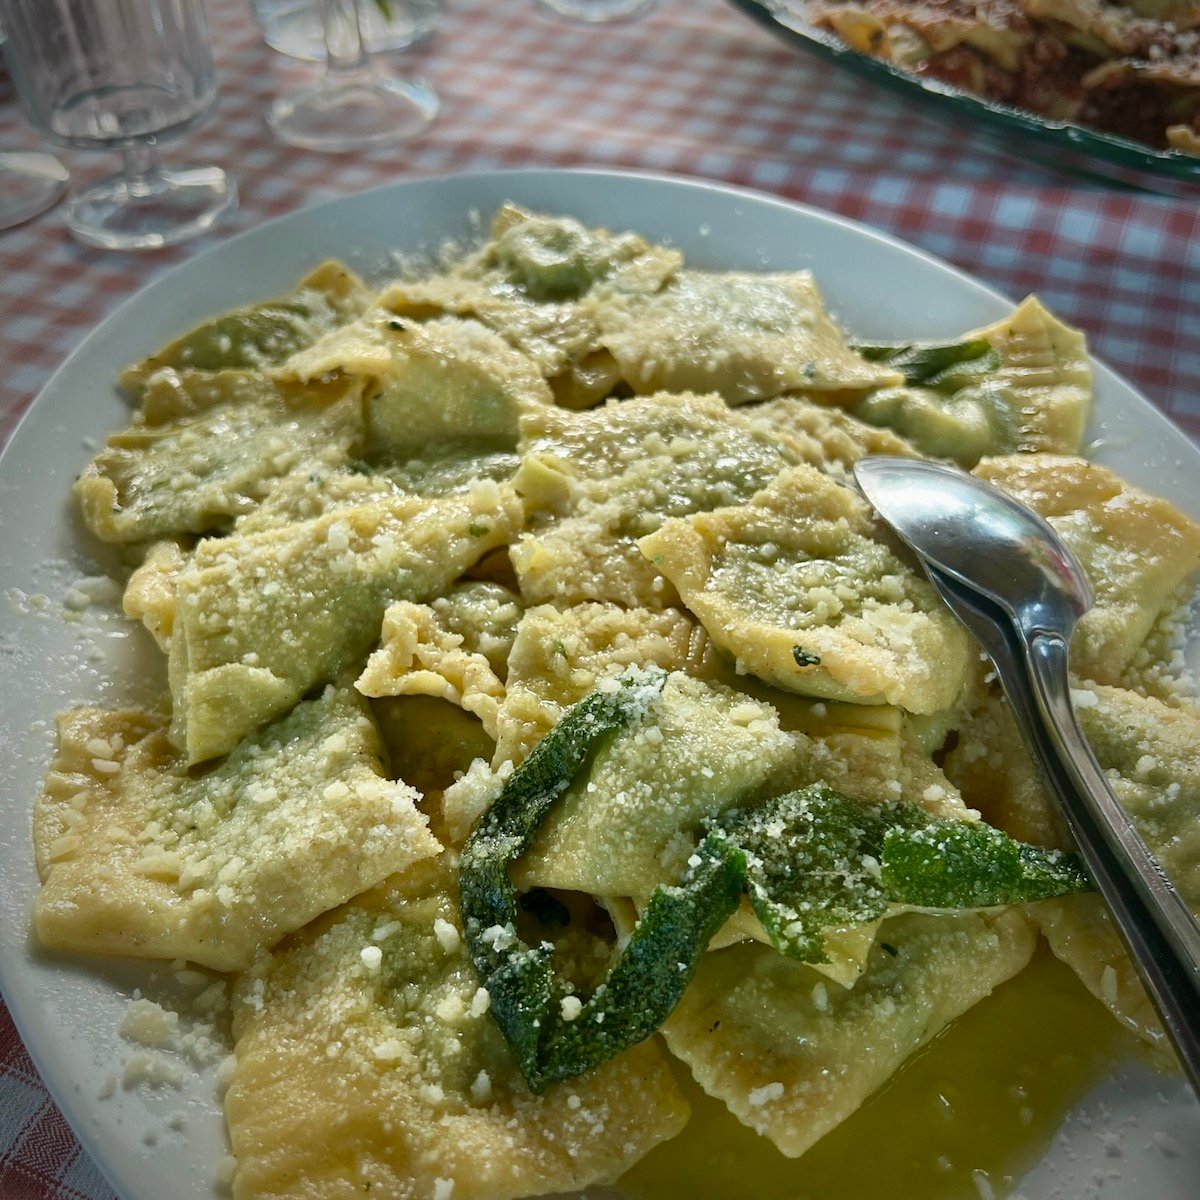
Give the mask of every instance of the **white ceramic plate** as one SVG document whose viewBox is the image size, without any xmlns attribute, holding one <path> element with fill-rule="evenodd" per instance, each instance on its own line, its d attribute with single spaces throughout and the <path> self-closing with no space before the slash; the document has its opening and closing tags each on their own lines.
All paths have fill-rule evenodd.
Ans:
<svg viewBox="0 0 1200 1200">
<path fill-rule="evenodd" d="M 0 554 L 6 610 L 0 630 L 0 720 L 6 763 L 0 807 L 0 985 L 23 1037 L 55 1097 L 86 1147 L 125 1200 L 211 1200 L 225 1136 L 211 1077 L 197 1074 L 179 1090 L 122 1089 L 103 1101 L 99 1095 L 132 1053 L 116 1032 L 133 990 L 162 968 L 46 955 L 28 937 L 28 918 L 36 888 L 29 833 L 31 803 L 50 755 L 52 718 L 59 709 L 85 701 L 113 705 L 146 693 L 146 673 L 162 670 L 137 631 L 88 609 L 77 622 L 63 619 L 63 597 L 79 576 L 97 573 L 96 547 L 85 540 L 71 514 L 69 485 L 96 443 L 127 419 L 112 382 L 118 370 L 213 313 L 286 290 L 306 269 L 325 256 L 339 256 L 374 278 L 387 274 L 396 251 L 406 254 L 477 235 L 483 218 L 505 199 L 675 243 L 695 266 L 754 270 L 812 268 L 833 310 L 852 333 L 868 340 L 947 337 L 1002 316 L 1010 302 L 916 250 L 842 219 L 744 191 L 676 179 L 592 172 L 534 171 L 464 176 L 402 183 L 304 210 L 239 236 L 182 265 L 129 300 L 92 333 L 49 382 L 0 459 Z M 1134 1069 L 1106 1082 L 1074 1113 L 1046 1159 L 1019 1188 L 1025 1200 L 1071 1199 L 1097 1193 L 1110 1200 L 1182 1200 L 1200 1195 L 1200 1162 L 1194 1153 L 1200 1114 L 1181 1084 Z M 1095 457 L 1200 518 L 1200 452 L 1113 372 L 1096 367 Z M 43 609 L 22 598 L 34 592 L 48 597 Z M 183 1113 L 182 1130 L 166 1122 Z"/>
</svg>

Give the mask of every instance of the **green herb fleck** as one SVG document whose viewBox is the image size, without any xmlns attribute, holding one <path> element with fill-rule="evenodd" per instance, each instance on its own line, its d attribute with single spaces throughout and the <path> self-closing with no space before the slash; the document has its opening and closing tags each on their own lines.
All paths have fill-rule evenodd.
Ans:
<svg viewBox="0 0 1200 1200">
<path fill-rule="evenodd" d="M 804 668 L 820 665 L 821 661 L 820 656 L 807 653 L 798 644 L 792 647 L 792 656 L 798 666 Z"/>
<path fill-rule="evenodd" d="M 482 524 L 474 523 L 468 524 L 468 532 L 470 536 L 477 537 L 486 536 L 490 531 L 490 527 Z"/>
</svg>

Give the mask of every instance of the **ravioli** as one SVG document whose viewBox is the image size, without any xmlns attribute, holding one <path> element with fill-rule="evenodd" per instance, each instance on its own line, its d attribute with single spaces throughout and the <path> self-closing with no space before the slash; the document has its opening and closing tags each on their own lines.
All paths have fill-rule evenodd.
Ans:
<svg viewBox="0 0 1200 1200">
<path fill-rule="evenodd" d="M 844 336 L 828 315 L 810 272 L 772 274 L 681 270 L 655 293 L 634 292 L 598 300 L 599 344 L 613 356 L 623 379 L 636 393 L 673 392 L 716 392 L 731 404 L 772 397 L 791 390 L 830 391 L 863 389 L 898 383 L 903 379 L 895 370 L 869 362 L 848 346 Z"/>
<path fill-rule="evenodd" d="M 318 344 L 292 357 L 281 370 L 308 382 L 336 369 L 370 377 L 366 406 L 369 452 L 375 460 L 401 461 L 423 451 L 431 442 L 462 441 L 510 449 L 516 447 L 520 415 L 554 403 L 552 394 L 533 361 L 477 321 L 449 318 L 409 323 L 385 314 L 373 313 L 352 326 L 332 332 Z"/>
<path fill-rule="evenodd" d="M 1028 911 L 1054 954 L 1074 971 L 1088 990 L 1133 1034 L 1163 1053 L 1166 1063 L 1173 1057 L 1166 1035 L 1102 899 L 1096 895 L 1078 895 L 1042 901 L 1030 906 Z"/>
<path fill-rule="evenodd" d="M 1116 794 L 1164 870 L 1193 912 L 1200 913 L 1200 763 L 1195 750 L 1200 741 L 1200 711 L 1193 706 L 1176 707 L 1121 689 L 1098 685 L 1081 685 L 1073 690 L 1074 705 L 1085 735 Z M 1069 847 L 1070 838 L 1006 708 L 996 699 L 961 733 L 958 746 L 947 756 L 946 772 L 961 788 L 968 802 L 980 808 L 988 822 L 1022 840 L 1045 846 Z M 1114 931 L 1087 896 L 1040 903 L 1032 909 L 1056 953 L 1075 969 L 1087 987 L 1128 1026 L 1154 1041 L 1162 1038 L 1156 1022 L 1148 1019 L 1147 1002 Z"/>
<path fill-rule="evenodd" d="M 228 751 L 251 730 L 287 709 L 314 685 L 329 681 L 363 657 L 377 637 L 386 605 L 401 598 L 417 602 L 437 596 L 488 550 L 508 542 L 523 522 L 522 504 L 511 490 L 483 481 L 468 494 L 429 501 L 410 497 L 345 508 L 306 522 L 200 543 L 189 566 L 178 576 L 169 672 L 173 703 L 172 737 L 194 763 Z"/>
<path fill-rule="evenodd" d="M 287 1196 L 295 1200 L 344 1200 L 375 1194 L 395 1200 L 511 1200 L 532 1194 L 573 1191 L 613 1179 L 631 1163 L 682 1128 L 689 1112 L 655 1043 L 645 1042 L 578 1080 L 557 1084 L 538 1097 L 529 1092 L 497 1027 L 487 1015 L 489 996 L 479 985 L 462 941 L 452 871 L 424 864 L 329 915 L 263 959 L 241 980 L 234 1020 L 237 1063 L 225 1103 L 236 1167 L 234 1200 Z"/>
<path fill-rule="evenodd" d="M 705 632 L 678 610 L 626 609 L 613 604 L 585 603 L 563 610 L 548 604 L 529 609 L 520 620 L 509 657 L 506 693 L 498 719 L 499 735 L 497 761 L 520 761 L 571 705 L 583 698 L 604 675 L 630 665 L 651 664 L 704 677 L 719 672 L 720 664 Z"/>
<path fill-rule="evenodd" d="M 1174 595 L 1169 596 L 1146 637 L 1122 673 L 1117 685 L 1175 706 L 1200 701 L 1198 681 L 1188 665 L 1194 639 L 1192 632 L 1192 614 L 1198 598 L 1194 581 L 1188 578 Z"/>
<path fill-rule="evenodd" d="M 498 718 L 500 735 L 493 764 L 498 768 L 521 761 L 570 706 L 590 692 L 601 678 L 632 664 L 652 664 L 725 687 L 733 703 L 746 702 L 748 712 L 759 712 L 787 736 L 788 750 L 772 784 L 781 792 L 821 781 L 867 801 L 910 800 L 938 816 L 972 818 L 957 792 L 924 751 L 905 735 L 896 709 L 812 702 L 739 676 L 715 649 L 704 630 L 678 610 L 651 611 L 592 603 L 561 610 L 549 605 L 532 608 L 522 617 L 511 654 L 505 695 Z M 471 779 L 445 796 L 447 820 L 460 841 L 499 788 L 494 775 Z M 647 895 L 656 882 L 671 881 L 676 862 L 667 871 L 659 867 L 629 894 Z M 692 717 L 698 732 L 716 717 L 699 706 Z M 621 827 L 623 816 L 598 814 L 586 819 Z M 585 807 L 599 806 L 603 797 L 594 789 L 580 800 Z M 671 836 L 679 830 L 669 814 L 659 814 Z M 720 757 L 720 745 L 712 746 L 712 756 Z"/>
<path fill-rule="evenodd" d="M 472 317 L 491 328 L 534 361 L 547 379 L 568 375 L 598 347 L 598 328 L 592 294 L 602 287 L 607 295 L 656 291 L 679 270 L 682 260 L 678 252 L 651 245 L 637 235 L 586 227 L 574 220 L 531 213 L 508 204 L 497 211 L 490 241 L 448 273 L 423 280 L 395 282 L 382 293 L 380 304 L 399 315 L 421 320 L 444 313 Z"/>
<path fill-rule="evenodd" d="M 497 677 L 507 678 L 509 659 L 525 609 L 518 595 L 503 585 L 491 581 L 474 580 L 456 584 L 430 603 L 445 628 L 464 638 L 464 643 L 471 651 L 484 655 Z"/>
<path fill-rule="evenodd" d="M 971 657 L 968 637 L 929 586 L 877 537 L 865 501 L 810 466 L 800 466 L 782 475 L 744 504 L 669 522 L 637 544 L 650 563 L 667 576 L 718 646 L 734 656 L 739 668 L 781 688 L 812 696 L 863 703 L 891 703 L 916 713 L 933 713 L 951 706 L 968 680 Z"/>
<path fill-rule="evenodd" d="M 1171 596 L 1200 563 L 1200 526 L 1163 500 L 1129 485 L 1105 468 L 1085 460 L 1047 455 L 1025 455 L 986 460 L 974 472 L 1040 513 L 1061 536 L 1079 560 L 1092 587 L 1095 603 L 1079 622 L 1071 643 L 1071 667 L 1077 674 L 1101 683 L 1116 684 Z"/>
<path fill-rule="evenodd" d="M 1099 685 L 1078 692 L 1076 706 L 1082 728 L 1124 807 L 1130 812 L 1141 834 L 1192 910 L 1200 913 L 1200 756 L 1200 710 L 1193 706 L 1175 707 L 1119 689 Z"/>
<path fill-rule="evenodd" d="M 444 444 L 431 444 L 418 456 L 406 459 L 403 463 L 388 464 L 383 472 L 398 488 L 413 494 L 429 497 L 454 495 L 469 491 L 476 481 L 482 479 L 504 484 L 512 480 L 520 464 L 517 453 L 506 450 L 491 450 Z"/>
<path fill-rule="evenodd" d="M 494 739 L 497 735 L 497 715 L 506 689 L 485 654 L 471 648 L 464 635 L 449 628 L 432 606 L 402 601 L 391 604 L 384 613 L 380 647 L 373 652 L 355 686 L 365 695 L 375 697 L 410 695 L 426 695 L 448 700 L 480 718 L 485 730 Z"/>
<path fill-rule="evenodd" d="M 654 531 L 664 520 L 743 501 L 802 457 L 784 436 L 741 418 L 716 397 L 661 395 L 620 402 L 578 414 L 550 411 L 525 420 L 522 427 L 522 467 L 513 481 L 531 509 L 531 527 L 510 553 L 523 595 L 529 603 L 571 604 L 591 600 L 654 608 L 673 603 L 673 590 L 637 550 L 636 539 Z"/>
<path fill-rule="evenodd" d="M 176 579 L 186 564 L 186 552 L 177 541 L 169 540 L 155 543 L 149 547 L 142 563 L 132 572 L 122 597 L 123 610 L 128 617 L 141 621 L 164 653 L 169 652 L 173 631 L 176 603 Z"/>
<path fill-rule="evenodd" d="M 274 300 L 251 304 L 211 319 L 124 371 L 119 380 L 125 389 L 137 395 L 150 377 L 164 368 L 218 371 L 229 369 L 263 369 L 279 364 L 301 347 L 311 344 L 329 330 L 354 318 L 370 304 L 373 293 L 356 274 L 340 263 L 328 260 L 304 277 L 293 291 Z"/>
<path fill-rule="evenodd" d="M 190 367 L 165 367 L 153 372 L 139 390 L 140 402 L 134 423 L 154 427 L 196 416 L 211 408 L 242 403 L 251 403 L 263 396 L 276 392 L 281 395 L 295 395 L 297 390 L 278 385 L 269 372 L 255 369 L 229 368 L 211 371 Z M 347 386 L 344 381 L 317 390 L 333 396 L 346 390 Z"/>
<path fill-rule="evenodd" d="M 256 508 L 237 520 L 233 532 L 238 535 L 257 534 L 382 502 L 387 503 L 403 501 L 413 494 L 401 486 L 386 472 L 373 470 L 360 463 L 343 463 L 333 465 L 307 464 L 279 480 L 268 495 Z"/>
<path fill-rule="evenodd" d="M 814 971 L 842 987 L 851 988 L 866 968 L 869 955 L 881 922 L 873 921 L 823 931 L 826 962 L 809 964 Z M 744 897 L 739 909 L 726 923 L 709 944 L 709 951 L 715 951 L 747 941 L 771 947 L 770 938 L 747 900 Z"/>
<path fill-rule="evenodd" d="M 1091 403 L 1091 371 L 1084 334 L 1056 319 L 1032 296 L 1000 322 L 963 335 L 962 342 L 983 341 L 995 352 L 993 360 L 968 362 L 941 372 L 925 386 L 901 386 L 876 390 L 852 406 L 853 415 L 868 423 L 890 427 L 929 456 L 951 458 L 969 468 L 985 455 L 1047 452 L 1071 455 L 1079 451 Z"/>
<path fill-rule="evenodd" d="M 1120 688 L 1081 684 L 1073 689 L 1074 707 L 1086 737 L 1123 806 L 1129 811 L 1144 839 L 1188 904 L 1200 912 L 1200 761 L 1195 750 L 1200 743 L 1200 710 L 1193 706 L 1176 707 Z M 1058 847 L 1066 842 L 1065 830 L 1006 708 L 997 700 L 961 734 L 958 747 L 947 757 L 947 773 L 959 782 L 969 802 L 977 804 L 991 823 L 1023 840 Z"/>
<path fill-rule="evenodd" d="M 546 819 L 535 842 L 513 872 L 518 887 L 544 887 L 645 900 L 659 882 L 674 882 L 684 870 L 702 819 L 765 795 L 764 788 L 793 756 L 794 738 L 780 731 L 775 710 L 738 693 L 675 672 L 641 723 L 597 752 L 586 781 L 568 788 Z"/>
<path fill-rule="evenodd" d="M 905 457 L 922 457 L 914 445 L 891 430 L 867 424 L 839 408 L 824 405 L 799 395 L 785 395 L 742 410 L 743 415 L 753 420 L 765 422 L 789 439 L 801 452 L 803 461 L 840 480 L 849 479 L 854 464 L 861 458 L 870 455 L 887 455 Z"/>
<path fill-rule="evenodd" d="M 421 794 L 420 811 L 429 817 L 431 830 L 443 845 L 460 849 L 466 834 L 447 824 L 444 813 L 444 792 L 470 772 L 477 759 L 481 766 L 491 760 L 496 741 L 487 733 L 478 717 L 451 701 L 432 696 L 412 694 L 371 700 L 371 707 L 388 754 L 392 775 L 417 789 Z"/>
<path fill-rule="evenodd" d="M 141 714 L 79 709 L 60 718 L 58 753 L 35 811 L 34 836 L 43 883 L 33 919 L 41 942 L 58 949 L 192 961 L 224 972 L 247 967 L 257 951 L 387 876 L 441 851 L 414 805 L 415 790 L 385 778 L 379 735 L 362 702 L 350 690 L 330 688 L 244 744 L 205 774 L 195 775 L 166 739 L 165 720 Z"/>
<path fill-rule="evenodd" d="M 968 803 L 979 810 L 984 820 L 1021 841 L 1045 847 L 1067 848 L 1071 843 L 1066 828 L 1044 786 L 1004 698 L 990 694 L 960 727 L 955 745 L 945 757 L 946 774 L 960 788 Z"/>
<path fill-rule="evenodd" d="M 370 443 L 374 454 L 401 460 L 418 452 L 431 441 L 455 438 L 511 449 L 516 447 L 521 416 L 553 403 L 553 395 L 532 361 L 479 323 L 457 320 L 434 320 L 406 329 L 390 370 L 379 379 L 379 390 L 368 397 L 367 414 Z"/>
<path fill-rule="evenodd" d="M 520 464 L 516 455 L 506 451 L 478 451 L 464 446 L 430 446 L 427 457 L 408 459 L 402 464 L 376 465 L 360 460 L 332 466 L 310 463 L 280 479 L 257 507 L 234 523 L 236 533 L 258 532 L 383 500 L 392 501 L 408 497 L 431 499 L 468 494 L 482 481 L 509 482 Z"/>
<path fill-rule="evenodd" d="M 639 725 L 618 736 L 596 753 L 587 779 L 568 788 L 547 817 L 534 844 L 515 869 L 514 880 L 521 887 L 557 888 L 646 902 L 656 885 L 676 883 L 693 851 L 702 821 L 733 807 L 744 807 L 818 781 L 869 803 L 904 798 L 944 816 L 971 819 L 956 792 L 931 761 L 917 769 L 903 740 L 831 728 L 825 738 L 782 730 L 774 706 L 724 686 L 674 673 Z"/>
<path fill-rule="evenodd" d="M 283 390 L 262 374 L 223 372 L 212 379 L 223 400 L 198 404 L 195 412 L 152 423 L 144 420 L 112 435 L 75 482 L 74 489 L 85 522 L 95 535 L 108 542 L 140 542 L 177 534 L 208 532 L 230 527 L 236 517 L 252 510 L 268 493 L 278 478 L 305 464 L 334 464 L 348 459 L 362 444 L 364 433 L 360 388 L 347 381 L 299 392 Z"/>
<path fill-rule="evenodd" d="M 859 1107 L 911 1055 L 962 1013 L 1024 967 L 1033 954 L 1036 933 L 1018 909 L 991 913 L 968 913 L 950 916 L 902 915 L 883 924 L 864 973 L 851 989 L 842 988 L 813 969 L 757 944 L 739 945 L 707 954 L 683 999 L 661 1030 L 671 1051 L 686 1062 L 703 1090 L 723 1100 L 738 1119 L 772 1141 L 783 1154 L 796 1158 Z"/>
</svg>

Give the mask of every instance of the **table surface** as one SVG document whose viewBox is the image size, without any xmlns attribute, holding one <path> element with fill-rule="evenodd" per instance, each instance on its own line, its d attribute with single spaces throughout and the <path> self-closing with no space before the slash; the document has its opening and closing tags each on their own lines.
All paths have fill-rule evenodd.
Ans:
<svg viewBox="0 0 1200 1200">
<path fill-rule="evenodd" d="M 953 127 L 823 63 L 796 54 L 718 0 L 663 0 L 636 23 L 587 29 L 543 15 L 532 0 L 449 0 L 438 34 L 395 62 L 433 82 L 444 104 L 434 128 L 412 145 L 338 158 L 296 150 L 273 141 L 262 120 L 271 96 L 310 77 L 313 69 L 273 53 L 262 43 L 242 0 L 207 0 L 221 91 L 217 113 L 209 125 L 164 148 L 167 160 L 220 163 L 237 177 L 241 205 L 214 233 L 177 249 L 149 254 L 120 254 L 83 248 L 66 234 L 59 208 L 0 237 L 0 444 L 52 371 L 110 309 L 168 268 L 234 232 L 305 205 L 401 178 L 520 166 L 593 166 L 661 171 L 727 181 L 807 202 L 893 233 L 959 266 L 1016 299 L 1030 291 L 1088 333 L 1092 349 L 1195 436 L 1200 433 L 1200 194 L 1185 199 L 1151 195 L 1038 166 L 1020 147 L 999 148 L 974 130 Z M 112 1200 L 111 1190 L 81 1149 L 46 1092 L 0 1002 L 0 1196 L 8 1200 Z M 0 147 L 31 148 L 40 143 L 21 118 L 5 75 L 0 73 Z M 64 153 L 77 184 L 114 170 L 115 163 L 98 154 Z"/>
</svg>

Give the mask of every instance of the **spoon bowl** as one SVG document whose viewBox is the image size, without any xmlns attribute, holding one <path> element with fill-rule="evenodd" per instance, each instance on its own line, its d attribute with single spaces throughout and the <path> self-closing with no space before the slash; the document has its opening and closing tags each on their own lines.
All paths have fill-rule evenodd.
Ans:
<svg viewBox="0 0 1200 1200">
<path fill-rule="evenodd" d="M 1040 631 L 1059 631 L 1067 638 L 1079 618 L 1093 605 L 1091 586 L 1074 555 L 1044 519 L 997 488 L 954 467 L 930 461 L 881 456 L 861 459 L 854 470 L 860 489 L 902 539 L 926 562 L 933 562 L 943 574 L 969 586 L 999 606 L 1028 637 Z"/>
</svg>

